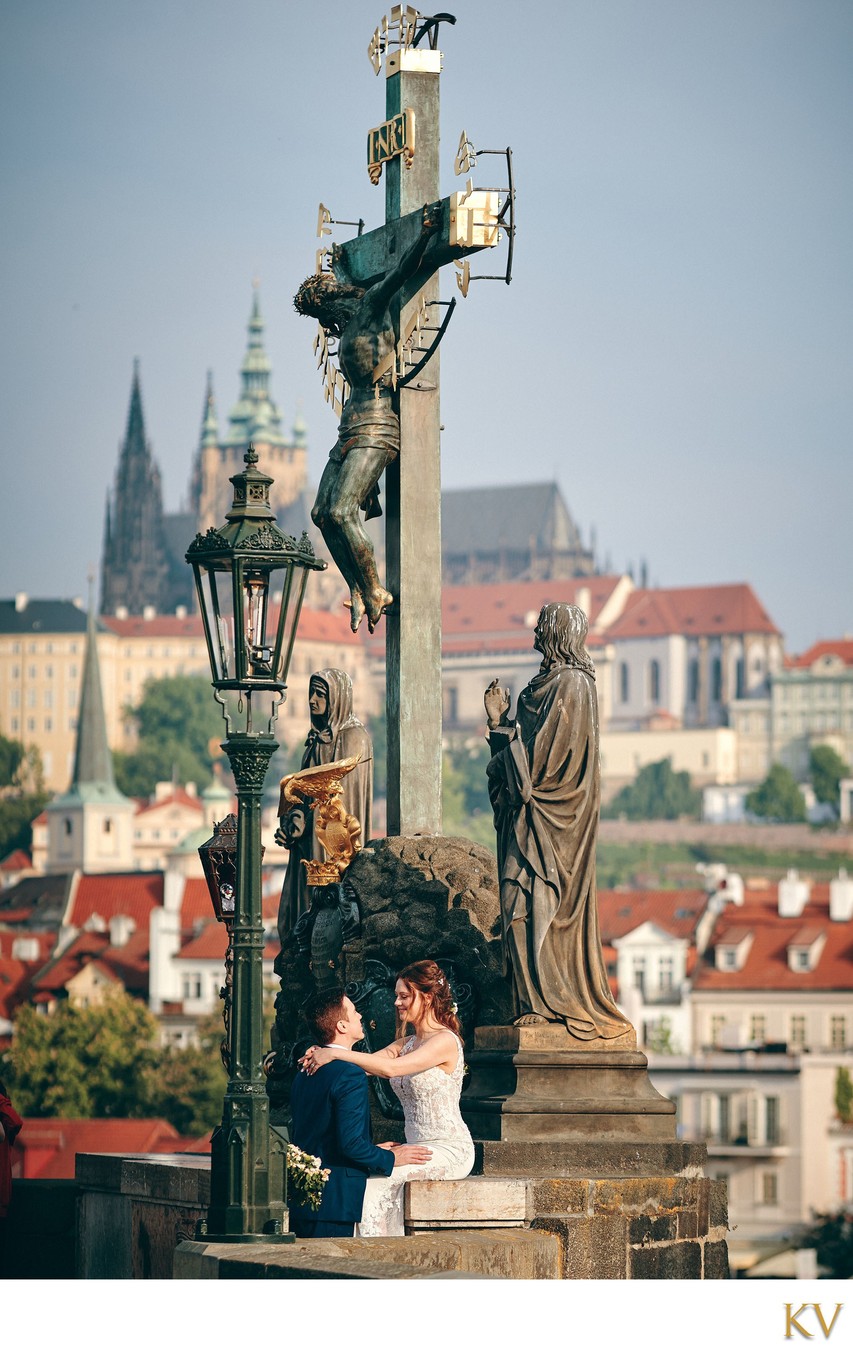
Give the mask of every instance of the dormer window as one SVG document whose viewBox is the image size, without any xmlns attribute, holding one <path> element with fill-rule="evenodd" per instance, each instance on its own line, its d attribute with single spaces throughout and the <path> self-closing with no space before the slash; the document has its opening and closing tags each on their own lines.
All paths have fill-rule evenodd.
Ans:
<svg viewBox="0 0 853 1363">
<path fill-rule="evenodd" d="M 807 973 L 815 969 L 820 958 L 826 939 L 825 933 L 805 930 L 797 934 L 787 947 L 788 968 L 794 973 Z"/>
<path fill-rule="evenodd" d="M 743 930 L 730 930 L 723 934 L 722 940 L 715 945 L 715 965 L 717 970 L 732 973 L 744 968 L 753 940 L 753 933 Z"/>
</svg>

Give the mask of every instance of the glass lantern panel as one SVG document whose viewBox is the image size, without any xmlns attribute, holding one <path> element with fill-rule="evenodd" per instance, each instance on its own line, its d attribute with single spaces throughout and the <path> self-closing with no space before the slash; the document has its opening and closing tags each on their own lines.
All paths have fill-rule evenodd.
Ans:
<svg viewBox="0 0 853 1363">
<path fill-rule="evenodd" d="M 285 590 L 281 602 L 278 626 L 278 641 L 276 655 L 279 660 L 277 677 L 284 685 L 286 683 L 307 581 L 308 569 L 297 563 L 289 566 Z"/>
<path fill-rule="evenodd" d="M 272 648 L 267 638 L 268 608 L 271 570 L 267 567 L 258 567 L 254 565 L 245 565 L 242 570 L 242 626 L 245 649 L 245 675 L 247 679 L 270 679 L 272 675 Z"/>
<path fill-rule="evenodd" d="M 210 568 L 205 565 L 199 565 L 199 578 L 201 601 L 211 656 L 211 663 L 215 681 L 233 680 L 236 675 L 234 647 L 234 619 L 231 574 L 227 569 Z"/>
</svg>

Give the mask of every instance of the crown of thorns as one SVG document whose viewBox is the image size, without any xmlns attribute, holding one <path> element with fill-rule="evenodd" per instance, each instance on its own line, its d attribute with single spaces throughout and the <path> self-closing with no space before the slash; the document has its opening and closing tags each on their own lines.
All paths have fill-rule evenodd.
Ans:
<svg viewBox="0 0 853 1363">
<path fill-rule="evenodd" d="M 317 307 L 336 300 L 351 297 L 362 297 L 365 289 L 338 280 L 333 274 L 313 274 L 303 282 L 294 297 L 293 304 L 296 311 L 303 315 L 312 313 Z"/>
</svg>

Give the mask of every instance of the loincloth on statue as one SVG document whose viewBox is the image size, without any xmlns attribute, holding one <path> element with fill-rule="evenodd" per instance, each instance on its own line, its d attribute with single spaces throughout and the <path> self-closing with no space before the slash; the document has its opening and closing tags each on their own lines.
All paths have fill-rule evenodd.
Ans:
<svg viewBox="0 0 853 1363">
<path fill-rule="evenodd" d="M 382 450 L 387 454 L 386 465 L 399 455 L 400 443 L 399 417 L 384 404 L 378 408 L 361 409 L 350 413 L 345 406 L 339 428 L 337 442 L 328 455 L 331 462 L 342 465 L 352 451 L 364 449 Z M 360 505 L 368 520 L 382 514 L 378 487 L 375 483 Z"/>
</svg>

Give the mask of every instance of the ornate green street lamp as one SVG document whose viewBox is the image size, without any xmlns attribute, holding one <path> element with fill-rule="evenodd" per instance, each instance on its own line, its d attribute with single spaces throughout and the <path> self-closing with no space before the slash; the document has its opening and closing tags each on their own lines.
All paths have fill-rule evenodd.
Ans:
<svg viewBox="0 0 853 1363">
<path fill-rule="evenodd" d="M 288 671 L 309 572 L 323 569 L 306 534 L 298 542 L 278 529 L 268 498 L 273 479 L 257 470 L 257 455 L 251 445 L 244 457 L 246 468 L 231 478 L 235 497 L 224 526 L 196 536 L 185 557 L 193 568 L 212 671 L 214 693 L 226 720 L 226 742 L 221 744 L 234 772 L 238 804 L 236 863 L 232 918 L 233 970 L 229 1073 L 221 1123 L 214 1131 L 211 1144 L 211 1202 L 206 1221 L 200 1222 L 198 1238 L 234 1242 L 294 1238 L 287 1234 L 286 1181 L 286 1144 L 279 1132 L 271 1132 L 262 1060 L 264 1055 L 262 970 L 264 937 L 262 917 L 260 799 L 270 758 L 278 746 L 274 734 L 277 710 L 284 698 Z"/>
</svg>

